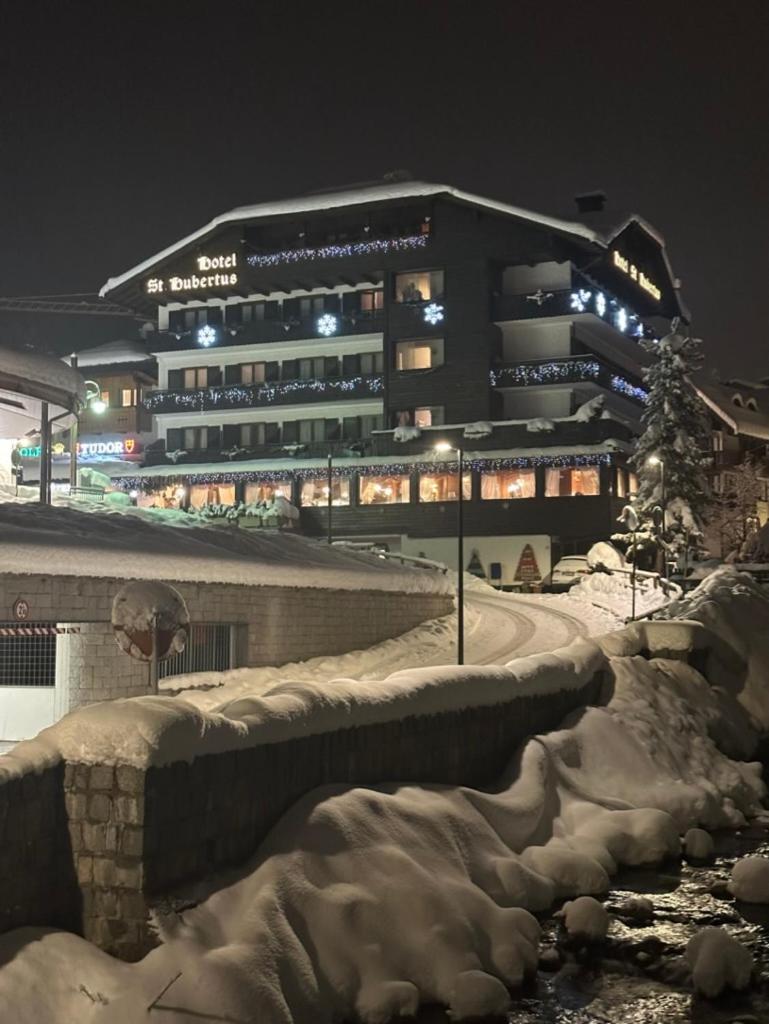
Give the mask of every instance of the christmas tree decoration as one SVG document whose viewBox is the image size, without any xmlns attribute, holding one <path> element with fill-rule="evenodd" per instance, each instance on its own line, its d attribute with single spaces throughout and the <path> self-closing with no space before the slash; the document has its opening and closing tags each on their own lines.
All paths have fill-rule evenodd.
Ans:
<svg viewBox="0 0 769 1024">
<path fill-rule="evenodd" d="M 643 519 L 649 519 L 655 506 L 662 507 L 666 526 L 679 532 L 685 528 L 693 532 L 701 527 L 703 515 L 709 503 L 708 488 L 705 469 L 710 453 L 710 430 L 704 407 L 688 381 L 689 376 L 700 368 L 703 358 L 699 339 L 677 333 L 675 321 L 673 332 L 654 344 L 644 344 L 655 358 L 653 364 L 645 371 L 644 382 L 650 391 L 642 420 L 643 430 L 630 461 L 640 479 L 637 506 Z"/>
<path fill-rule="evenodd" d="M 527 543 L 523 549 L 519 559 L 514 579 L 528 585 L 539 582 L 542 578 L 532 546 Z"/>
</svg>

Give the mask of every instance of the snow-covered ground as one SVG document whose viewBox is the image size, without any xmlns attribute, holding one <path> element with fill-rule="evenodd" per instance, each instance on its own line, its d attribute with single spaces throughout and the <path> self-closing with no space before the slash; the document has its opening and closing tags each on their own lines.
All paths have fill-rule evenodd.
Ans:
<svg viewBox="0 0 769 1024">
<path fill-rule="evenodd" d="M 765 794 L 758 764 L 730 760 L 715 743 L 727 734 L 749 748 L 769 725 L 760 696 L 769 670 L 769 601 L 748 579 L 722 571 L 682 610 L 704 617 L 733 652 L 731 689 L 718 688 L 682 661 L 605 654 L 595 643 L 582 640 L 556 655 L 542 653 L 501 668 L 403 672 L 374 687 L 343 680 L 313 688 L 301 684 L 244 704 L 227 722 L 153 697 L 129 702 L 159 733 L 144 732 L 145 756 L 156 756 L 166 718 L 182 722 L 199 723 L 201 751 L 213 731 L 236 738 L 240 724 L 266 737 L 276 728 L 303 730 L 303 707 L 315 706 L 321 717 L 337 699 L 348 715 L 370 705 L 370 714 L 382 715 L 412 692 L 423 710 L 463 701 L 492 703 L 512 686 L 520 693 L 562 686 L 599 666 L 607 675 L 610 704 L 570 716 L 559 731 L 531 738 L 512 754 L 507 770 L 491 792 L 440 785 L 327 786 L 300 799 L 270 833 L 242 878 L 216 892 L 195 908 L 157 919 L 162 945 L 136 965 L 118 963 L 76 936 L 28 928 L 0 937 L 0 1020 L 23 1024 L 132 1024 L 157 1018 L 176 1024 L 196 1019 L 285 1024 L 359 1018 L 372 1024 L 414 1012 L 423 1001 L 443 1003 L 456 1019 L 505 1012 L 509 994 L 536 967 L 540 930 L 535 914 L 576 896 L 605 894 L 619 865 L 647 865 L 679 854 L 681 837 L 690 827 L 733 827 L 760 813 Z M 79 712 L 102 737 L 106 704 Z M 48 743 L 74 744 L 74 726 L 59 723 Z"/>
</svg>

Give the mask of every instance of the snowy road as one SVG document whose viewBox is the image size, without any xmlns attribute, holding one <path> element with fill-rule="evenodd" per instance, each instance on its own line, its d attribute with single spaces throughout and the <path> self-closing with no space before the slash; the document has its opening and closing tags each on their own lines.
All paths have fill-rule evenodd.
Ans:
<svg viewBox="0 0 769 1024">
<path fill-rule="evenodd" d="M 477 613 L 475 626 L 469 631 L 466 646 L 466 659 L 469 664 L 504 664 L 516 657 L 564 646 L 579 636 L 589 635 L 590 631 L 585 621 L 553 607 L 550 599 L 529 599 L 504 593 L 484 593 L 473 591 L 468 595 L 467 608 Z"/>
</svg>

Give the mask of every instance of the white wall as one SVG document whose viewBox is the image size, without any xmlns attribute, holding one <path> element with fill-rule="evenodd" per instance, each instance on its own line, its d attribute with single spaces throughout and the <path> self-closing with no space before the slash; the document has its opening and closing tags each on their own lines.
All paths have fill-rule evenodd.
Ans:
<svg viewBox="0 0 769 1024">
<path fill-rule="evenodd" d="M 560 263 L 549 261 L 532 266 L 522 265 L 505 268 L 503 272 L 503 294 L 520 294 L 540 288 L 554 290 L 563 290 L 571 287 L 571 266 L 570 262 Z"/>
<path fill-rule="evenodd" d="M 501 324 L 503 362 L 514 363 L 532 360 L 565 357 L 571 355 L 571 320 L 527 321 Z"/>
<path fill-rule="evenodd" d="M 499 562 L 502 567 L 502 584 L 513 584 L 521 554 L 526 544 L 531 544 L 542 577 L 550 572 L 551 542 L 549 535 L 516 535 L 512 536 L 491 536 L 487 537 L 469 536 L 464 537 L 464 548 L 465 568 L 476 550 L 488 577 L 491 562 Z M 401 543 L 402 554 L 417 556 L 422 554 L 431 559 L 445 563 L 452 569 L 456 570 L 457 541 L 454 537 L 430 538 L 416 538 L 404 536 Z"/>
<path fill-rule="evenodd" d="M 308 403 L 291 406 L 274 405 L 262 408 L 252 408 L 248 407 L 233 410 L 158 414 L 153 418 L 156 425 L 156 437 L 166 439 L 168 428 L 203 426 L 220 426 L 233 423 L 240 424 L 262 422 L 282 422 L 312 419 L 338 419 L 366 415 L 380 415 L 383 411 L 383 403 L 381 399 L 316 403 Z"/>
<path fill-rule="evenodd" d="M 42 729 L 52 725 L 57 717 L 55 711 L 55 688 L 27 686 L 9 687 L 2 686 L 0 690 L 0 741 L 17 741 L 33 737 Z"/>
</svg>

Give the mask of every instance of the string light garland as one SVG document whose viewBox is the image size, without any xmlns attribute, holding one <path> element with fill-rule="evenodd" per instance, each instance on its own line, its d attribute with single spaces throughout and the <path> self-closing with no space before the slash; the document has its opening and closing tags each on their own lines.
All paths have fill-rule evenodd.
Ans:
<svg viewBox="0 0 769 1024">
<path fill-rule="evenodd" d="M 255 385 L 238 384 L 180 391 L 166 390 L 154 391 L 144 397 L 141 403 L 148 411 L 164 410 L 199 411 L 221 408 L 238 408 L 249 405 L 268 405 L 287 398 L 299 401 L 316 399 L 320 395 L 332 394 L 365 396 L 382 394 L 384 387 L 383 377 L 378 375 L 364 376 L 360 375 L 356 377 L 294 380 Z"/>
<path fill-rule="evenodd" d="M 115 487 L 125 491 L 138 490 L 148 493 L 174 485 L 209 485 L 242 482 L 276 483 L 291 479 L 295 481 L 327 479 L 328 467 L 324 465 L 319 467 L 300 467 L 278 470 L 230 471 L 196 474 L 193 469 L 189 474 L 165 477 L 122 477 L 113 481 Z M 463 460 L 463 471 L 491 472 L 521 468 L 549 467 L 554 468 L 574 468 L 590 466 L 611 465 L 612 453 L 594 453 L 585 455 L 545 454 L 505 458 L 485 459 L 480 458 Z M 384 477 L 410 475 L 415 472 L 430 475 L 437 473 L 458 474 L 457 461 L 431 460 L 417 463 L 391 463 L 373 466 L 341 465 L 332 467 L 333 477 L 349 477 L 354 473 L 360 476 L 379 476 Z"/>
<path fill-rule="evenodd" d="M 267 268 L 279 265 L 308 261 L 409 251 L 426 247 L 429 235 L 420 234 L 392 239 L 374 239 L 363 241 L 314 247 L 307 247 L 283 250 L 267 254 L 254 254 L 247 256 L 247 263 L 254 268 Z"/>
<path fill-rule="evenodd" d="M 535 384 L 543 384 L 573 380 L 598 379 L 602 368 L 597 360 L 574 359 L 567 360 L 509 366 L 490 371 L 490 382 L 493 387 L 506 383 L 525 386 Z"/>
<path fill-rule="evenodd" d="M 641 387 L 633 385 L 621 376 L 613 375 L 610 382 L 612 389 L 629 397 L 647 404 L 649 396 L 648 391 Z"/>
</svg>

